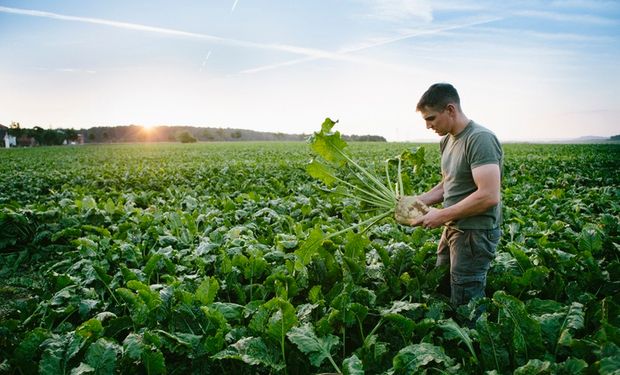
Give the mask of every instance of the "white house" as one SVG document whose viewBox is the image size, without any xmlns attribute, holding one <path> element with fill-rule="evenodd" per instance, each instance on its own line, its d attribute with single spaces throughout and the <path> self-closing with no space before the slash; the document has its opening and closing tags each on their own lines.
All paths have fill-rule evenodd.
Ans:
<svg viewBox="0 0 620 375">
<path fill-rule="evenodd" d="M 8 148 L 12 146 L 16 146 L 16 138 L 15 136 L 11 136 L 8 132 L 9 128 L 0 124 L 0 135 L 3 139 L 5 148 Z"/>
<path fill-rule="evenodd" d="M 4 139 L 5 148 L 9 148 L 12 146 L 16 146 L 16 137 L 14 136 L 9 135 L 7 131 L 3 139 Z"/>
</svg>

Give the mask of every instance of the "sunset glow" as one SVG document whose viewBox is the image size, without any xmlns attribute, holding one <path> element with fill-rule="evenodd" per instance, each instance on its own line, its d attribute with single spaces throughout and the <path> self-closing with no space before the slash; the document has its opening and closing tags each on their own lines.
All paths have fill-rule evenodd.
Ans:
<svg viewBox="0 0 620 375">
<path fill-rule="evenodd" d="M 433 132 L 427 130 L 414 105 L 432 82 L 451 82 L 460 92 L 464 111 L 469 117 L 494 130 L 502 140 L 535 140 L 579 137 L 589 135 L 609 136 L 620 133 L 619 116 L 620 72 L 620 1 L 461 1 L 457 2 L 386 0 L 287 2 L 190 1 L 181 6 L 139 2 L 22 1 L 0 1 L 0 50 L 6 58 L 0 59 L 0 78 L 4 89 L 0 91 L 0 124 L 16 121 L 27 127 L 42 126 L 82 128 L 134 124 L 150 124 L 204 126 L 288 133 L 310 133 L 328 116 L 340 120 L 341 131 L 350 134 L 379 134 L 390 140 L 437 140 Z"/>
</svg>

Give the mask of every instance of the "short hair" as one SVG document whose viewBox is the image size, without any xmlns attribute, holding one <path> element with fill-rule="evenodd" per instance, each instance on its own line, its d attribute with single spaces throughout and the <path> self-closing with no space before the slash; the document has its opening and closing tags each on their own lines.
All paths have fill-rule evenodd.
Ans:
<svg viewBox="0 0 620 375">
<path fill-rule="evenodd" d="M 416 109 L 418 111 L 424 110 L 426 108 L 436 111 L 443 111 L 449 104 L 454 103 L 460 110 L 460 99 L 457 91 L 451 84 L 445 83 L 437 83 L 430 86 L 428 90 L 424 93 L 417 104 Z"/>
</svg>

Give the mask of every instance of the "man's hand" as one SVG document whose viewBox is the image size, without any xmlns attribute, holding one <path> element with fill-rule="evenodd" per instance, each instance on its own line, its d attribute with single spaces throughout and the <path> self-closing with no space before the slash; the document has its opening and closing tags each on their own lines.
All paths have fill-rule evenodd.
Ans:
<svg viewBox="0 0 620 375">
<path fill-rule="evenodd" d="M 442 226 L 446 222 L 442 214 L 443 209 L 430 208 L 427 214 L 416 219 L 412 221 L 409 225 L 414 226 L 421 226 L 428 229 L 436 228 Z"/>
<path fill-rule="evenodd" d="M 426 214 L 429 210 L 428 206 L 419 200 L 417 196 L 400 196 L 398 200 L 395 210 L 395 219 L 398 223 L 406 225 L 416 225 L 414 223 Z"/>
</svg>

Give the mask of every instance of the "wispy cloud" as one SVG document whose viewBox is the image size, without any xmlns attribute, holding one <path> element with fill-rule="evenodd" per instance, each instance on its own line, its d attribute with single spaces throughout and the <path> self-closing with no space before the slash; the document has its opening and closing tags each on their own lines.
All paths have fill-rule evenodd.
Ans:
<svg viewBox="0 0 620 375">
<path fill-rule="evenodd" d="M 431 22 L 433 19 L 433 14 L 430 2 L 426 0 L 413 1 L 409 0 L 364 0 L 368 4 L 371 10 L 371 13 L 365 15 L 366 17 L 392 21 L 400 21 L 413 18 L 419 19 L 426 22 Z"/>
<path fill-rule="evenodd" d="M 95 74 L 96 72 L 95 70 L 76 68 L 54 68 L 40 67 L 36 67 L 35 70 L 42 71 L 52 71 L 66 73 L 80 73 L 91 74 Z"/>
<path fill-rule="evenodd" d="M 559 8 L 576 8 L 594 10 L 608 10 L 613 8 L 617 9 L 619 5 L 618 1 L 610 0 L 600 0 L 596 1 L 588 0 L 557 0 L 551 2 L 551 6 Z"/>
<path fill-rule="evenodd" d="M 228 38 L 224 38 L 207 34 L 195 33 L 179 30 L 167 28 L 162 28 L 139 24 L 122 22 L 96 18 L 71 16 L 42 11 L 23 9 L 4 7 L 0 6 L 0 12 L 56 19 L 102 25 L 125 29 L 182 37 L 206 40 L 215 43 L 233 46 L 287 52 L 306 56 L 313 59 L 326 59 L 371 65 L 378 65 L 395 70 L 408 71 L 411 69 L 393 64 L 385 63 L 371 59 L 360 57 L 313 48 L 281 44 L 274 44 L 260 43 Z"/>
<path fill-rule="evenodd" d="M 596 35 L 580 33 L 536 31 L 524 28 L 517 28 L 507 29 L 499 27 L 494 27 L 489 25 L 474 29 L 453 31 L 447 31 L 443 35 L 451 38 L 456 44 L 466 39 L 469 43 L 478 42 L 481 44 L 490 44 L 497 48 L 504 46 L 510 49 L 525 45 L 539 45 L 543 43 L 545 49 L 550 45 L 546 42 L 554 42 L 554 46 L 559 47 L 567 43 L 578 43 L 582 44 L 601 43 L 615 43 L 618 39 L 610 35 Z"/>
<path fill-rule="evenodd" d="M 560 22 L 582 23 L 604 25 L 618 25 L 619 23 L 617 20 L 600 16 L 588 14 L 570 14 L 551 12 L 545 11 L 525 10 L 515 12 L 514 15 L 518 16 L 543 19 Z"/>
<path fill-rule="evenodd" d="M 580 114 L 584 115 L 595 114 L 611 114 L 616 115 L 620 114 L 620 110 L 616 109 L 608 108 L 599 108 L 597 109 L 590 109 L 586 110 L 574 111 L 559 112 L 556 114 L 563 115 L 569 115 Z"/>
<path fill-rule="evenodd" d="M 81 73 L 94 74 L 97 72 L 93 70 L 80 69 L 72 68 L 62 68 L 58 69 L 55 69 L 60 72 L 75 73 Z"/>
<path fill-rule="evenodd" d="M 236 39 L 220 37 L 208 34 L 190 32 L 174 29 L 157 27 L 140 24 L 115 21 L 111 20 L 96 18 L 72 16 L 49 12 L 0 6 L 0 12 L 30 16 L 93 24 L 102 25 L 124 29 L 155 33 L 173 36 L 206 40 L 214 43 L 232 46 L 278 51 L 320 58 L 329 58 L 330 56 L 342 60 L 352 60 L 335 57 L 331 52 L 318 49 L 282 44 L 278 44 L 260 43 Z"/>
<path fill-rule="evenodd" d="M 460 12 L 467 11 L 476 11 L 487 10 L 491 7 L 480 0 L 444 0 L 444 1 L 433 3 L 432 6 L 433 12 L 440 11 L 449 11 L 453 12 L 460 11 Z"/>
<path fill-rule="evenodd" d="M 278 68 L 315 60 L 326 57 L 333 59 L 344 59 L 347 55 L 369 49 L 397 42 L 415 37 L 431 35 L 452 30 L 465 28 L 497 21 L 503 19 L 499 17 L 490 18 L 452 25 L 448 25 L 431 29 L 410 31 L 395 37 L 377 39 L 369 43 L 365 43 L 352 47 L 343 49 L 328 56 L 311 56 L 263 66 L 244 70 L 239 73 L 255 73 Z"/>
</svg>

